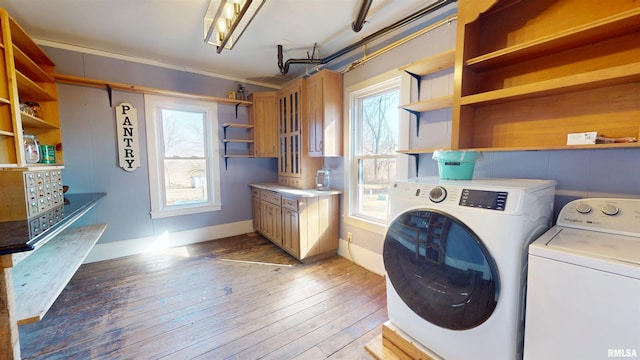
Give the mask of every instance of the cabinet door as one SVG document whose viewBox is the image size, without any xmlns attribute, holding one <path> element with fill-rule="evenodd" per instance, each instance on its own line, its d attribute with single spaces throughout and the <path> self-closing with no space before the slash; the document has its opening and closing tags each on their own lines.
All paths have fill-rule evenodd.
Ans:
<svg viewBox="0 0 640 360">
<path fill-rule="evenodd" d="M 291 176 L 293 177 L 300 176 L 302 158 L 300 153 L 301 139 L 301 120 L 300 116 L 301 92 L 300 82 L 294 82 L 280 93 L 278 100 L 279 118 L 279 138 L 280 142 L 279 157 L 279 174 L 285 176 Z"/>
<path fill-rule="evenodd" d="M 256 231 L 260 232 L 262 231 L 261 222 L 261 202 L 259 197 L 252 197 L 252 216 L 253 226 Z"/>
<path fill-rule="evenodd" d="M 309 147 L 308 151 L 310 156 L 323 156 L 323 89 L 324 77 L 315 75 L 317 76 L 308 80 L 306 87 L 306 95 L 308 98 L 307 104 L 308 128 L 308 136 Z"/>
<path fill-rule="evenodd" d="M 305 84 L 305 115 L 308 126 L 307 132 L 308 136 L 308 152 L 310 156 L 341 156 L 343 144 L 342 139 L 343 87 L 342 74 L 326 70 L 322 70 L 307 79 Z"/>
<path fill-rule="evenodd" d="M 299 226 L 299 213 L 290 209 L 282 208 L 282 215 L 283 235 L 282 239 L 283 241 L 282 246 L 286 251 L 295 256 L 298 257 L 300 256 L 300 249 Z"/>
<path fill-rule="evenodd" d="M 254 148 L 256 157 L 271 158 L 276 158 L 278 155 L 278 107 L 277 92 L 258 92 L 250 95 L 249 100 L 253 102 L 250 109 L 250 121 L 253 125 L 254 133 Z"/>
<path fill-rule="evenodd" d="M 263 235 L 268 238 L 278 246 L 282 246 L 282 232 L 281 213 L 281 209 L 279 206 L 269 203 L 265 201 L 262 201 L 262 211 L 261 218 L 262 216 Z"/>
</svg>

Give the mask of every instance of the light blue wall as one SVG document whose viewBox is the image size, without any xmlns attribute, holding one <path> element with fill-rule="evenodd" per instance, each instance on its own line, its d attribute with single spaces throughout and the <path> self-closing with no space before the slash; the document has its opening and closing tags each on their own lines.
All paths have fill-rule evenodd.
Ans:
<svg viewBox="0 0 640 360">
<path fill-rule="evenodd" d="M 277 181 L 277 164 L 275 159 L 230 159 L 226 171 L 222 157 L 220 160 L 222 211 L 152 220 L 150 216 L 149 176 L 146 166 L 147 162 L 144 100 L 142 94 L 127 92 L 113 91 L 113 106 L 127 101 L 137 108 L 141 167 L 131 173 L 118 168 L 115 120 L 115 108 L 110 107 L 106 90 L 76 85 L 58 84 L 59 108 L 65 160 L 64 183 L 70 186 L 70 193 L 104 192 L 108 194 L 93 210 L 82 219 L 80 223 L 105 223 L 110 224 L 99 242 L 104 243 L 146 237 L 171 232 L 251 220 L 251 195 L 248 183 Z M 173 70 L 57 49 L 44 48 L 57 65 L 57 73 L 176 91 L 222 97 L 226 97 L 227 91 L 237 89 L 237 82 Z M 237 121 L 235 117 L 235 106 L 218 104 L 218 122 L 247 122 L 248 107 L 239 107 Z M 247 84 L 248 91 L 272 90 Z M 222 135 L 222 129 L 220 125 L 218 134 Z M 223 147 L 220 141 L 220 154 Z"/>
</svg>

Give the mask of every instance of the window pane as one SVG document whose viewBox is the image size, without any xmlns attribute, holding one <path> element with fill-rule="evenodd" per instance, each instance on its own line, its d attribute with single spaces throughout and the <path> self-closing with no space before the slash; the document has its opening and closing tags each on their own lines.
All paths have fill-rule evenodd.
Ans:
<svg viewBox="0 0 640 360">
<path fill-rule="evenodd" d="M 361 98 L 361 117 L 360 121 L 361 135 L 359 146 L 360 155 L 371 155 L 394 154 L 397 149 L 398 137 L 398 113 L 399 91 L 396 87 L 395 89 Z"/>
<path fill-rule="evenodd" d="M 390 157 L 386 158 L 362 158 L 357 160 L 358 174 L 356 214 L 369 218 L 384 221 L 386 218 L 386 214 L 388 195 L 388 189 L 396 175 L 396 161 L 395 157 Z"/>
<path fill-rule="evenodd" d="M 165 206 L 172 206 L 188 204 L 203 203 L 208 201 L 208 187 L 206 165 L 206 159 L 164 159 L 165 191 L 166 197 L 165 202 Z"/>
<path fill-rule="evenodd" d="M 205 150 L 204 135 L 204 113 L 181 111 L 162 109 L 162 129 L 164 145 L 164 157 L 204 157 Z"/>
</svg>

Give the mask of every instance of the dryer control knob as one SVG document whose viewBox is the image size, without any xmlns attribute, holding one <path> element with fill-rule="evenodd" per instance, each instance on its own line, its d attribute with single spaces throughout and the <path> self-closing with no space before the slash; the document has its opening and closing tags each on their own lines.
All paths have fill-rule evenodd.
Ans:
<svg viewBox="0 0 640 360">
<path fill-rule="evenodd" d="M 447 193 L 445 188 L 441 186 L 437 186 L 432 189 L 429 193 L 429 198 L 432 202 L 439 203 L 445 200 Z"/>
<path fill-rule="evenodd" d="M 614 205 L 610 204 L 607 204 L 602 207 L 601 211 L 606 215 L 612 216 L 618 214 L 619 210 L 619 208 Z"/>
<path fill-rule="evenodd" d="M 583 203 L 579 203 L 578 205 L 577 203 L 576 209 L 579 213 L 584 214 L 591 212 L 592 208 L 589 204 Z"/>
</svg>

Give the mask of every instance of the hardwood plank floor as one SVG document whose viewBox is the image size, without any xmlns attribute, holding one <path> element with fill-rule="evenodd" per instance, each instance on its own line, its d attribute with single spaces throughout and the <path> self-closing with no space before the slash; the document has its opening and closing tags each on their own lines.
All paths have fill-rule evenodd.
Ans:
<svg viewBox="0 0 640 360">
<path fill-rule="evenodd" d="M 381 326 L 387 319 L 384 278 L 338 256 L 310 264 L 301 264 L 258 234 L 247 234 L 148 254 L 82 265 L 45 317 L 39 322 L 19 327 L 23 359 L 329 359 L 372 359 L 363 346 L 381 333 Z"/>
</svg>

